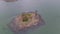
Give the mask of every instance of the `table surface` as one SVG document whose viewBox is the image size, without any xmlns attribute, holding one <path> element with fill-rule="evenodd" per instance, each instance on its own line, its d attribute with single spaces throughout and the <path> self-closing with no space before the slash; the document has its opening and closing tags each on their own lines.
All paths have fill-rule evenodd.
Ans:
<svg viewBox="0 0 60 34">
<path fill-rule="evenodd" d="M 59 3 L 60 0 L 52 0 L 54 1 L 50 0 L 19 0 L 21 1 L 13 2 L 7 2 L 9 3 L 2 1 L 0 1 L 0 34 L 13 34 L 13 32 L 8 28 L 6 24 L 10 23 L 11 19 L 15 16 L 22 13 L 24 11 L 37 10 L 38 10 L 38 12 L 42 17 L 44 20 L 46 24 L 42 26 L 37 29 L 32 31 L 32 30 L 27 31 L 26 34 L 60 34 L 60 1 Z M 22 34 L 24 34 L 23 32 Z M 21 33 L 20 32 L 20 34 L 21 34 Z"/>
</svg>

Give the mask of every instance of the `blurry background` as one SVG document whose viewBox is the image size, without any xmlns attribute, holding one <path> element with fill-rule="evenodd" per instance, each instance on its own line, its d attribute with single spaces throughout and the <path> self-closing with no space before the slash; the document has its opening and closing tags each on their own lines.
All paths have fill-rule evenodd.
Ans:
<svg viewBox="0 0 60 34">
<path fill-rule="evenodd" d="M 60 34 L 60 0 L 19 0 L 16 2 L 8 2 L 0 1 L 0 34 L 13 34 L 13 32 L 5 25 L 8 24 L 10 22 L 12 17 L 17 15 L 18 14 L 19 14 L 24 11 L 34 10 L 38 10 L 38 13 L 41 14 L 41 15 L 43 18 L 46 24 L 46 25 L 43 26 L 33 31 L 31 31 L 31 30 L 26 33 L 29 34 Z M 20 34 L 21 34 L 21 33 L 20 32 Z"/>
</svg>

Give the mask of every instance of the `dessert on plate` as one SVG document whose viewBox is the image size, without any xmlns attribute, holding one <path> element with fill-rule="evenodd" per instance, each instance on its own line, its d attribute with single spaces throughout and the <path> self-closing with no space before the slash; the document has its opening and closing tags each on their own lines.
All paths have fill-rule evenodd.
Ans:
<svg viewBox="0 0 60 34">
<path fill-rule="evenodd" d="M 15 20 L 11 20 L 13 21 L 7 25 L 12 29 L 12 30 L 16 32 L 29 29 L 29 28 L 33 27 L 34 28 L 36 26 L 43 24 L 44 21 L 43 20 L 39 14 L 38 15 L 37 11 L 30 11 L 32 12 L 28 11 L 30 12 L 22 12 L 22 14 L 18 15 L 13 19 Z"/>
</svg>

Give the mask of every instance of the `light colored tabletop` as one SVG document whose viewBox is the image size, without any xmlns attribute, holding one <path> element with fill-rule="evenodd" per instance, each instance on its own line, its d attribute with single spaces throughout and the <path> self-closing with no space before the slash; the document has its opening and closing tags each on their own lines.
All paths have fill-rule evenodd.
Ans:
<svg viewBox="0 0 60 34">
<path fill-rule="evenodd" d="M 12 17 L 22 13 L 23 11 L 32 10 L 38 10 L 38 13 L 41 14 L 41 15 L 44 20 L 46 24 L 42 26 L 37 29 L 32 31 L 32 30 L 27 31 L 26 34 L 60 34 L 60 0 L 20 0 L 16 2 L 7 2 L 9 3 L 2 1 L 0 1 L 0 34 L 13 34 L 13 32 L 5 25 L 7 24 L 11 21 Z M 22 34 L 24 34 L 23 32 Z M 20 32 L 20 34 L 21 34 L 21 33 Z"/>
</svg>

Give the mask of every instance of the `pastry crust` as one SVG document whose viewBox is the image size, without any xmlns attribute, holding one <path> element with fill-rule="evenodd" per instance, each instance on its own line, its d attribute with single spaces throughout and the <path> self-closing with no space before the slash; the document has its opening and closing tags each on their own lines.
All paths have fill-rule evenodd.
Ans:
<svg viewBox="0 0 60 34">
<path fill-rule="evenodd" d="M 12 30 L 16 32 L 27 29 L 33 26 L 36 26 L 42 23 L 43 23 L 43 21 L 40 15 L 38 14 L 36 13 L 38 12 L 32 12 L 34 11 L 30 12 L 25 12 L 20 15 L 16 16 L 17 17 L 13 19 L 15 20 L 11 20 L 13 21 L 9 24 L 9 26 Z M 25 19 L 26 21 L 23 21 L 24 17 Z M 27 20 L 26 20 L 27 17 L 29 19 Z M 25 18 L 25 17 L 26 17 L 26 18 Z"/>
</svg>

